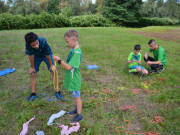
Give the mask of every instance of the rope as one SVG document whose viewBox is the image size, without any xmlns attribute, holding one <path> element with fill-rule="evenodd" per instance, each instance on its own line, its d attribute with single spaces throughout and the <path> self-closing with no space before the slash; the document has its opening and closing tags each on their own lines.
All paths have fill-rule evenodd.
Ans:
<svg viewBox="0 0 180 135">
<path fill-rule="evenodd" d="M 55 65 L 54 66 L 55 68 L 53 72 L 54 76 L 53 74 L 53 83 L 54 89 L 56 89 L 55 78 L 56 75 L 57 77 L 57 81 L 56 79 L 57 83 L 59 82 L 58 79 L 58 74 L 56 66 L 57 66 L 57 62 L 55 60 Z"/>
</svg>

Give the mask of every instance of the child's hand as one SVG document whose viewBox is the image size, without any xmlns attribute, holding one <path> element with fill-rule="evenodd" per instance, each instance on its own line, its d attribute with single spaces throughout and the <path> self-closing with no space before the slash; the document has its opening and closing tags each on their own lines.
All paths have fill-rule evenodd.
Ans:
<svg viewBox="0 0 180 135">
<path fill-rule="evenodd" d="M 149 61 L 148 60 L 146 64 L 148 65 L 151 65 L 151 62 Z"/>
<path fill-rule="evenodd" d="M 58 56 L 53 56 L 53 58 L 57 63 L 58 61 L 59 59 L 60 61 L 60 57 Z"/>
<path fill-rule="evenodd" d="M 141 61 L 137 61 L 138 64 L 141 64 Z"/>
<path fill-rule="evenodd" d="M 37 73 L 36 72 L 35 68 L 33 68 L 31 67 L 29 71 L 30 75 L 31 74 Z"/>
<path fill-rule="evenodd" d="M 148 59 L 148 54 L 147 53 L 144 55 L 145 59 Z"/>
<path fill-rule="evenodd" d="M 50 68 L 50 70 L 54 72 L 55 70 L 55 66 L 53 64 Z"/>
</svg>

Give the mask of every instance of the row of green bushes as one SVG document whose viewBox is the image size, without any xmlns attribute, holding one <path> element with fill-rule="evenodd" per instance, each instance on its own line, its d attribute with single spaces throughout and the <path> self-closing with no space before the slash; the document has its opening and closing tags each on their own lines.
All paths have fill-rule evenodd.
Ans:
<svg viewBox="0 0 180 135">
<path fill-rule="evenodd" d="M 144 27 L 145 26 L 159 26 L 174 25 L 179 24 L 179 20 L 173 20 L 169 18 L 144 18 L 140 19 L 139 23 L 140 21 L 140 26 Z"/>
<path fill-rule="evenodd" d="M 43 13 L 39 15 L 30 15 L 26 16 L 6 14 L 0 14 L 0 30 L 11 29 L 26 29 L 45 28 L 65 27 L 102 27 L 117 26 L 114 24 L 109 20 L 105 18 L 101 15 L 87 15 L 71 17 L 67 17 L 63 15 L 59 15 Z M 168 18 L 142 18 L 135 24 L 134 24 L 136 27 L 140 27 L 156 25 L 173 25 L 178 23 L 178 21 L 175 21 Z M 131 26 L 132 24 L 131 25 L 126 24 L 125 26 Z"/>
<path fill-rule="evenodd" d="M 58 15 L 52 14 L 43 13 L 39 15 L 30 15 L 23 17 L 25 16 L 18 15 L 4 14 L 0 14 L 0 30 L 8 29 L 24 29 L 43 28 L 47 28 L 64 27 L 98 27 L 112 26 L 112 23 L 107 19 L 100 15 L 86 15 L 74 17 L 67 17 L 62 15 Z"/>
</svg>

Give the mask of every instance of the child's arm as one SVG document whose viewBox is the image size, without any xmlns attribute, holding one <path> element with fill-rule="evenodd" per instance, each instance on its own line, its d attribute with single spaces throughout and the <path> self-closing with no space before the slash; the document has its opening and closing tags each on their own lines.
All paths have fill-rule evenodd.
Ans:
<svg viewBox="0 0 180 135">
<path fill-rule="evenodd" d="M 144 56 L 146 60 L 148 58 L 149 52 L 146 52 Z"/>
<path fill-rule="evenodd" d="M 147 61 L 148 66 L 149 65 L 156 64 L 161 64 L 161 61 L 157 60 L 159 61 Z"/>
<path fill-rule="evenodd" d="M 135 61 L 140 65 L 141 65 L 141 53 L 139 58 L 138 56 L 138 60 Z"/>
<path fill-rule="evenodd" d="M 141 64 L 141 61 L 133 60 L 132 61 L 128 61 L 128 64 L 134 62 L 138 62 L 136 63 Z"/>
<path fill-rule="evenodd" d="M 57 62 L 59 63 L 57 64 L 61 64 L 65 69 L 70 70 L 73 68 L 74 67 L 72 67 L 68 64 L 61 60 L 60 59 L 58 56 L 53 56 L 54 60 Z"/>
<path fill-rule="evenodd" d="M 43 55 L 45 55 L 48 61 L 50 68 L 50 70 L 54 71 L 55 69 L 54 70 L 54 65 L 52 63 L 50 54 L 51 56 L 52 52 L 50 47 L 45 38 L 43 41 L 44 48 L 43 46 Z"/>
<path fill-rule="evenodd" d="M 34 68 L 34 55 L 29 55 L 29 60 L 32 68 Z"/>
<path fill-rule="evenodd" d="M 58 62 L 58 63 L 62 65 L 65 69 L 70 70 L 73 68 L 74 67 L 72 67 L 68 64 L 61 60 Z"/>
<path fill-rule="evenodd" d="M 135 61 L 140 65 L 141 63 L 141 61 Z"/>
<path fill-rule="evenodd" d="M 34 55 L 29 55 L 29 57 L 28 55 L 31 66 L 30 71 L 29 69 L 30 74 L 37 72 L 36 71 L 34 65 Z"/>
<path fill-rule="evenodd" d="M 134 62 L 139 62 L 135 60 L 130 60 L 132 61 L 128 60 L 128 64 Z"/>
<path fill-rule="evenodd" d="M 132 54 L 134 53 L 130 53 L 128 56 L 128 64 L 133 63 L 131 62 L 135 62 L 137 61 L 133 59 Z"/>
<path fill-rule="evenodd" d="M 54 67 L 52 63 L 50 55 L 46 55 L 47 61 L 48 59 L 49 65 L 51 70 L 54 71 Z"/>
</svg>

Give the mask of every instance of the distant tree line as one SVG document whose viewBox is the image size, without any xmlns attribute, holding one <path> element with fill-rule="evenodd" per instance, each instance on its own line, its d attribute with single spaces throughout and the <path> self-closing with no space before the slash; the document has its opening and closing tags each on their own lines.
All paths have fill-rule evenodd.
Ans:
<svg viewBox="0 0 180 135">
<path fill-rule="evenodd" d="M 180 0 L 148 0 L 144 2 L 141 0 L 96 0 L 94 4 L 91 0 L 5 0 L 0 0 L 0 14 L 7 13 L 14 15 L 20 15 L 25 16 L 33 14 L 35 15 L 39 15 L 44 12 L 49 14 L 62 15 L 68 17 L 78 16 L 85 15 L 94 15 L 96 14 L 101 15 L 108 19 L 117 25 L 132 26 L 139 26 L 146 25 L 147 21 L 149 24 L 147 25 L 154 25 L 159 24 L 157 25 L 166 24 L 175 24 L 180 21 Z"/>
</svg>

